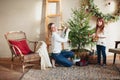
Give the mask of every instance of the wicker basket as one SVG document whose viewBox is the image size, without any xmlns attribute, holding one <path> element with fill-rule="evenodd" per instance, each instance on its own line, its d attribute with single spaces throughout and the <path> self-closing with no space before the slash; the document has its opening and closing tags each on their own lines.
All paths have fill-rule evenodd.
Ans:
<svg viewBox="0 0 120 80">
<path fill-rule="evenodd" d="M 91 64 L 97 64 L 97 55 L 93 55 L 89 56 L 88 62 Z"/>
</svg>

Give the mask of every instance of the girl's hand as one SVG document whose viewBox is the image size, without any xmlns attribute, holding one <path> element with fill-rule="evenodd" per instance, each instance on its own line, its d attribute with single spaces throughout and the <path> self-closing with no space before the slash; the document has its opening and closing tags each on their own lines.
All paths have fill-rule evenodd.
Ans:
<svg viewBox="0 0 120 80">
<path fill-rule="evenodd" d="M 92 41 L 94 42 L 98 41 L 98 38 L 100 38 L 96 35 L 92 37 Z"/>
</svg>

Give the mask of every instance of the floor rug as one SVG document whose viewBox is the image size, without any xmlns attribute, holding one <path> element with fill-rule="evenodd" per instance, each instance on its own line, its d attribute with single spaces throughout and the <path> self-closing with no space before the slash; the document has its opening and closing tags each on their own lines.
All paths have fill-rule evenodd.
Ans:
<svg viewBox="0 0 120 80">
<path fill-rule="evenodd" d="M 33 68 L 29 70 L 29 71 L 25 73 L 21 79 L 22 80 L 120 80 L 120 73 L 116 68 L 115 66 L 109 65 L 105 66 L 105 67 L 97 65 L 89 65 L 87 66 L 78 66 L 68 67 L 70 68 L 66 67 L 63 67 L 49 68 L 45 70 L 33 69 Z"/>
</svg>

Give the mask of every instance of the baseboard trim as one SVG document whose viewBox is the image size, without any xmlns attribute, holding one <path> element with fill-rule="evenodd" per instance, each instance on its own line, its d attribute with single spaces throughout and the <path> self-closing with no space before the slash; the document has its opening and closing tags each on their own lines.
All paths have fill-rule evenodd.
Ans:
<svg viewBox="0 0 120 80">
<path fill-rule="evenodd" d="M 10 61 L 12 59 L 10 58 L 0 58 L 0 61 Z"/>
<path fill-rule="evenodd" d="M 110 55 L 108 56 L 107 57 L 108 60 L 113 60 L 114 56 L 115 55 Z M 116 55 L 116 60 L 120 60 L 120 55 Z"/>
</svg>

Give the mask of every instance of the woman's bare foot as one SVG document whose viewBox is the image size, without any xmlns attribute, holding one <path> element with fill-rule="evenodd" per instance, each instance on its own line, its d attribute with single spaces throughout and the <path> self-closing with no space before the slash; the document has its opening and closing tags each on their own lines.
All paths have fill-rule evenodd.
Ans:
<svg viewBox="0 0 120 80">
<path fill-rule="evenodd" d="M 55 65 L 55 61 L 56 60 L 52 59 L 52 67 L 55 68 L 56 66 Z"/>
</svg>

